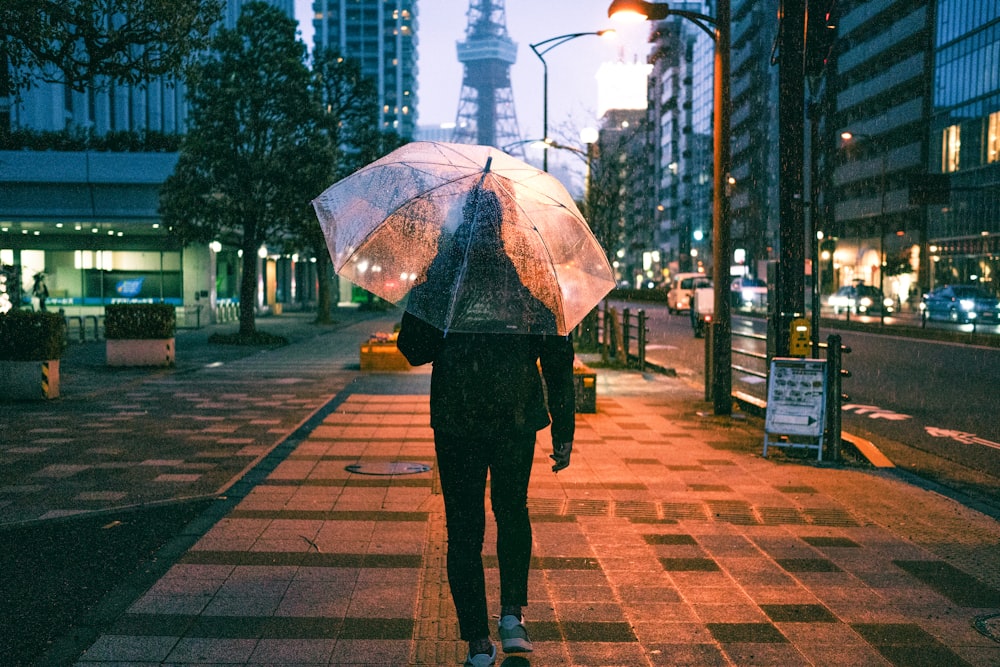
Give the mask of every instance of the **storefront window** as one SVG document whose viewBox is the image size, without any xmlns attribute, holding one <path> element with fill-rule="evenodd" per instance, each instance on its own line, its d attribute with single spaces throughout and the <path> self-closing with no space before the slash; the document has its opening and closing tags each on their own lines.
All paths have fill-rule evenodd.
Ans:
<svg viewBox="0 0 1000 667">
<path fill-rule="evenodd" d="M 36 274 L 44 274 L 48 291 L 47 308 L 59 308 L 73 306 L 99 306 L 120 302 L 161 302 L 183 305 L 181 251 L 162 252 L 158 251 L 65 250 L 61 251 L 24 249 L 19 252 L 23 296 L 30 296 L 32 292 L 30 282 Z"/>
<path fill-rule="evenodd" d="M 1000 161 L 1000 111 L 991 113 L 988 117 L 987 128 L 986 153 L 986 163 L 991 163 Z"/>
</svg>

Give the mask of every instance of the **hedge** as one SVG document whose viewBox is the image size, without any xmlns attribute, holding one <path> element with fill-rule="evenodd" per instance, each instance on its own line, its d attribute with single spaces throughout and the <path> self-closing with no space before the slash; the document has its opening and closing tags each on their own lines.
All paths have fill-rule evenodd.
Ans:
<svg viewBox="0 0 1000 667">
<path fill-rule="evenodd" d="M 24 310 L 12 310 L 4 314 L 0 314 L 0 360 L 15 361 L 43 361 L 61 358 L 66 346 L 66 325 L 62 315 L 50 312 L 35 312 Z"/>
<path fill-rule="evenodd" d="M 174 337 L 176 328 L 176 311 L 173 305 L 158 303 L 150 304 L 144 303 L 116 304 L 105 306 L 105 339 L 165 339 Z"/>
</svg>

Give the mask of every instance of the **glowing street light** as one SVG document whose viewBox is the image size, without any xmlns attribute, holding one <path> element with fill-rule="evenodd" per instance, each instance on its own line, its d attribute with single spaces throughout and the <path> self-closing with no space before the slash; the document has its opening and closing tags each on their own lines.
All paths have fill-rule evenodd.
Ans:
<svg viewBox="0 0 1000 667">
<path fill-rule="evenodd" d="M 543 70 L 543 141 L 548 142 L 548 67 L 544 55 L 556 47 L 569 41 L 585 36 L 602 36 L 615 34 L 613 28 L 595 31 L 572 33 L 554 37 L 529 45 L 532 50 L 542 63 Z M 543 156 L 543 170 L 548 172 L 548 151 L 546 147 Z M 546 47 L 541 49 L 538 47 Z"/>
</svg>

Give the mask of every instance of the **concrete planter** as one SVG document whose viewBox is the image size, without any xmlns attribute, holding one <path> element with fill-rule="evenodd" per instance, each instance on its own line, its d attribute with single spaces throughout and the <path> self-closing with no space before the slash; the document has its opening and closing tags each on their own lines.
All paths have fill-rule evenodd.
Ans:
<svg viewBox="0 0 1000 667">
<path fill-rule="evenodd" d="M 360 365 L 362 371 L 406 371 L 412 368 L 397 347 L 395 342 L 382 342 L 370 341 L 360 346 Z"/>
<path fill-rule="evenodd" d="M 106 352 L 107 366 L 173 366 L 175 362 L 175 338 L 166 339 L 110 339 L 106 341 Z"/>
<path fill-rule="evenodd" d="M 19 400 L 36 400 L 53 399 L 59 397 L 59 360 L 33 361 L 5 361 L 0 361 L 0 394 L 8 399 Z"/>
</svg>

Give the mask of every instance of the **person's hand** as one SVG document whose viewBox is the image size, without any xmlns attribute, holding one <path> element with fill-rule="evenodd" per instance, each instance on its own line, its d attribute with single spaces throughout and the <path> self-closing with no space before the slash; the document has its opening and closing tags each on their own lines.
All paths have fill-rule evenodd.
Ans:
<svg viewBox="0 0 1000 667">
<path fill-rule="evenodd" d="M 549 457 L 555 462 L 552 468 L 553 473 L 569 467 L 573 445 L 571 441 L 564 443 L 553 443 L 553 452 Z"/>
</svg>

